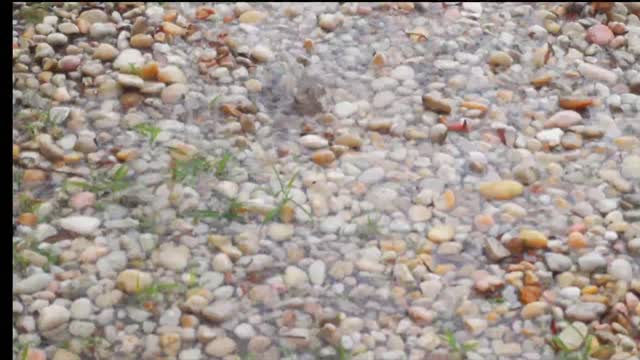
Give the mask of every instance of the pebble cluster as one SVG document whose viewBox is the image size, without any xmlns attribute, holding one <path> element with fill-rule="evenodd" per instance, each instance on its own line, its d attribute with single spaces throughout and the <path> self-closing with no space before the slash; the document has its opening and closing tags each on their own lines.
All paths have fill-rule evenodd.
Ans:
<svg viewBox="0 0 640 360">
<path fill-rule="evenodd" d="M 233 3 L 13 3 L 13 358 L 34 360 L 125 359 L 284 359 L 423 360 L 582 359 L 639 360 L 640 351 L 640 3 Z"/>
</svg>

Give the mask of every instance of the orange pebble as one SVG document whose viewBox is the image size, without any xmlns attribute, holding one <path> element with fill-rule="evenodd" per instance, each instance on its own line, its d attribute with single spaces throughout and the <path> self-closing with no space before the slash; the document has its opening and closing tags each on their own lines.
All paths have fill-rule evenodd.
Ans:
<svg viewBox="0 0 640 360">
<path fill-rule="evenodd" d="M 569 236 L 568 239 L 568 244 L 570 248 L 575 249 L 581 249 L 587 247 L 588 244 L 586 239 L 582 233 L 573 231 Z"/>
<path fill-rule="evenodd" d="M 36 224 L 37 224 L 38 219 L 36 215 L 32 213 L 23 213 L 19 215 L 18 221 L 21 225 L 32 226 Z"/>
</svg>

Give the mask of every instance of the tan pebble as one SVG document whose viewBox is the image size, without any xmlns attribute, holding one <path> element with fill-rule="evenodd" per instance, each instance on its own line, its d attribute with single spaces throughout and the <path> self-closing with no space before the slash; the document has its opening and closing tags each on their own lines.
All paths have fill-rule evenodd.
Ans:
<svg viewBox="0 0 640 360">
<path fill-rule="evenodd" d="M 141 104 L 144 100 L 144 96 L 137 92 L 124 92 L 120 97 L 120 102 L 124 109 L 127 110 L 131 108 L 133 108 Z"/>
<path fill-rule="evenodd" d="M 439 264 L 435 267 L 434 272 L 438 275 L 444 275 L 448 273 L 456 270 L 456 266 L 453 264 Z"/>
<path fill-rule="evenodd" d="M 443 193 L 442 198 L 442 203 L 444 206 L 444 210 L 451 210 L 455 207 L 456 203 L 456 199 L 455 194 L 452 190 L 447 190 Z"/>
<path fill-rule="evenodd" d="M 305 39 L 303 44 L 303 48 L 309 53 L 311 53 L 312 52 L 314 48 L 314 44 L 312 40 L 310 39 Z"/>
<path fill-rule="evenodd" d="M 527 304 L 522 308 L 521 313 L 522 318 L 526 320 L 534 319 L 544 314 L 548 308 L 548 304 L 544 302 L 539 301 L 535 301 Z"/>
<path fill-rule="evenodd" d="M 437 225 L 429 230 L 428 235 L 429 240 L 437 243 L 441 243 L 449 241 L 453 239 L 455 235 L 455 229 L 450 225 Z"/>
<path fill-rule="evenodd" d="M 26 183 L 39 183 L 45 181 L 47 178 L 47 174 L 45 171 L 37 169 L 28 169 L 23 172 L 23 182 Z"/>
<path fill-rule="evenodd" d="M 162 23 L 162 31 L 168 34 L 176 36 L 182 36 L 186 34 L 187 30 L 175 24 L 169 22 L 166 22 Z"/>
<path fill-rule="evenodd" d="M 493 218 L 491 215 L 487 214 L 478 214 L 474 219 L 474 224 L 479 231 L 484 232 L 488 231 L 495 223 Z"/>
<path fill-rule="evenodd" d="M 121 150 L 116 154 L 116 158 L 120 161 L 125 162 L 133 160 L 137 158 L 138 157 L 138 153 L 136 149 L 123 149 L 125 150 Z"/>
<path fill-rule="evenodd" d="M 343 134 L 335 138 L 334 143 L 338 145 L 342 145 L 357 149 L 357 148 L 361 147 L 362 143 L 362 140 L 358 137 L 354 135 L 348 134 Z"/>
<path fill-rule="evenodd" d="M 76 24 L 78 27 L 80 33 L 82 34 L 86 34 L 88 33 L 91 26 L 91 24 L 86 20 L 82 18 L 78 18 Z"/>
<path fill-rule="evenodd" d="M 547 74 L 539 76 L 531 80 L 531 84 L 535 86 L 536 87 L 541 87 L 550 85 L 553 79 L 554 78 L 550 75 Z"/>
<path fill-rule="evenodd" d="M 15 144 L 13 144 L 13 160 L 17 160 L 19 157 L 20 153 L 20 149 L 19 145 Z"/>
<path fill-rule="evenodd" d="M 167 22 L 171 22 L 175 21 L 178 15 L 177 11 L 175 10 L 169 10 L 164 13 L 163 20 Z"/>
<path fill-rule="evenodd" d="M 460 106 L 469 109 L 479 110 L 483 113 L 484 113 L 488 110 L 488 106 L 482 103 L 478 102 L 468 101 L 464 101 Z"/>
<path fill-rule="evenodd" d="M 130 45 L 134 48 L 140 48 L 144 49 L 149 48 L 153 45 L 153 41 L 154 41 L 152 36 L 147 34 L 137 34 L 133 36 L 132 36 L 130 40 Z"/>
<path fill-rule="evenodd" d="M 582 288 L 581 293 L 584 295 L 593 295 L 598 293 L 598 287 L 591 285 L 589 285 Z"/>
<path fill-rule="evenodd" d="M 622 136 L 615 138 L 613 141 L 615 145 L 619 148 L 623 150 L 629 151 L 636 147 L 640 146 L 640 141 L 637 137 L 633 136 Z"/>
<path fill-rule="evenodd" d="M 448 100 L 428 95 L 424 95 L 422 99 L 425 110 L 430 110 L 439 113 L 447 114 L 451 113 L 452 109 L 451 105 L 450 105 Z"/>
<path fill-rule="evenodd" d="M 542 233 L 538 231 L 529 229 L 520 230 L 519 239 L 522 240 L 523 244 L 526 248 L 538 249 L 542 249 L 547 247 L 548 241 L 547 237 Z"/>
<path fill-rule="evenodd" d="M 508 90 L 500 90 L 496 92 L 496 97 L 499 103 L 502 104 L 510 103 L 512 101 L 513 97 L 513 92 Z"/>
<path fill-rule="evenodd" d="M 513 58 L 507 53 L 503 51 L 495 51 L 490 54 L 488 61 L 489 65 L 490 65 L 494 67 L 508 67 L 512 65 L 513 63 Z"/>
<path fill-rule="evenodd" d="M 332 151 L 324 149 L 326 150 L 319 150 L 314 152 L 311 156 L 312 161 L 317 164 L 323 166 L 327 166 L 334 162 L 335 158 L 336 158 L 335 155 Z"/>
<path fill-rule="evenodd" d="M 35 214 L 31 213 L 23 213 L 19 215 L 18 222 L 22 225 L 29 226 L 33 226 L 37 224 L 38 220 L 37 216 Z"/>
<path fill-rule="evenodd" d="M 256 24 L 261 23 L 265 18 L 266 20 L 267 15 L 266 13 L 255 10 L 249 10 L 240 15 L 238 19 L 239 19 L 240 23 L 249 24 Z"/>
<path fill-rule="evenodd" d="M 508 200 L 518 196 L 522 194 L 524 188 L 522 184 L 516 181 L 512 180 L 503 180 L 499 181 L 489 182 L 481 184 L 478 188 L 480 193 L 486 198 L 494 200 Z"/>
</svg>

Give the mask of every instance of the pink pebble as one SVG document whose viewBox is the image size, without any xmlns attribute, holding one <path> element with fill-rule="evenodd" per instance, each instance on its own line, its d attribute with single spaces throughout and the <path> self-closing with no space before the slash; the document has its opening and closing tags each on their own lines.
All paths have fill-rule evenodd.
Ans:
<svg viewBox="0 0 640 360">
<path fill-rule="evenodd" d="M 95 194 L 90 192 L 81 192 L 74 195 L 73 196 L 70 201 L 70 205 L 75 209 L 81 209 L 87 207 L 93 206 L 95 204 L 96 198 Z"/>
<path fill-rule="evenodd" d="M 613 32 L 606 25 L 600 24 L 596 24 L 589 28 L 587 32 L 587 39 L 591 42 L 600 45 L 605 45 L 609 43 L 614 37 Z"/>
<path fill-rule="evenodd" d="M 625 45 L 626 41 L 624 37 L 624 36 L 619 35 L 615 37 L 609 44 L 612 48 L 619 48 Z"/>
<path fill-rule="evenodd" d="M 32 349 L 30 348 L 27 353 L 27 359 L 30 360 L 46 360 L 47 358 L 46 354 L 43 350 L 37 349 Z"/>
<path fill-rule="evenodd" d="M 448 20 L 455 20 L 460 17 L 460 12 L 457 7 L 449 7 L 444 13 L 444 18 Z"/>
<path fill-rule="evenodd" d="M 586 227 L 583 223 L 579 223 L 571 226 L 569 230 L 569 233 L 574 232 L 579 232 L 583 233 L 586 231 Z"/>
</svg>

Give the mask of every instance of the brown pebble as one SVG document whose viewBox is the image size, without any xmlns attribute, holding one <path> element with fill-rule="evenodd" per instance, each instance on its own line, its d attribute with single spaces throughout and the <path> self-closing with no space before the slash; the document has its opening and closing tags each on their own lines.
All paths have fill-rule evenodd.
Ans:
<svg viewBox="0 0 640 360">
<path fill-rule="evenodd" d="M 559 106 L 564 109 L 580 111 L 585 109 L 593 104 L 593 100 L 588 98 L 559 98 Z"/>
<path fill-rule="evenodd" d="M 137 92 L 127 92 L 120 96 L 120 102 L 124 109 L 127 110 L 131 108 L 133 108 L 141 104 L 144 100 L 144 96 Z"/>
<path fill-rule="evenodd" d="M 157 62 L 151 62 L 144 64 L 141 69 L 141 77 L 145 80 L 156 80 L 158 74 L 159 68 L 159 67 Z"/>
<path fill-rule="evenodd" d="M 21 213 L 18 219 L 18 222 L 22 225 L 29 226 L 33 226 L 37 224 L 38 219 L 36 215 L 32 213 Z"/>
<path fill-rule="evenodd" d="M 312 161 L 321 166 L 327 166 L 331 164 L 335 159 L 336 158 L 334 153 L 333 152 L 329 150 L 323 149 L 324 150 L 319 150 L 313 153 L 311 156 Z"/>
<path fill-rule="evenodd" d="M 28 169 L 24 171 L 23 176 L 23 182 L 26 183 L 32 183 L 30 184 L 39 183 L 45 181 L 47 178 L 47 174 L 45 171 L 37 169 Z"/>
</svg>

